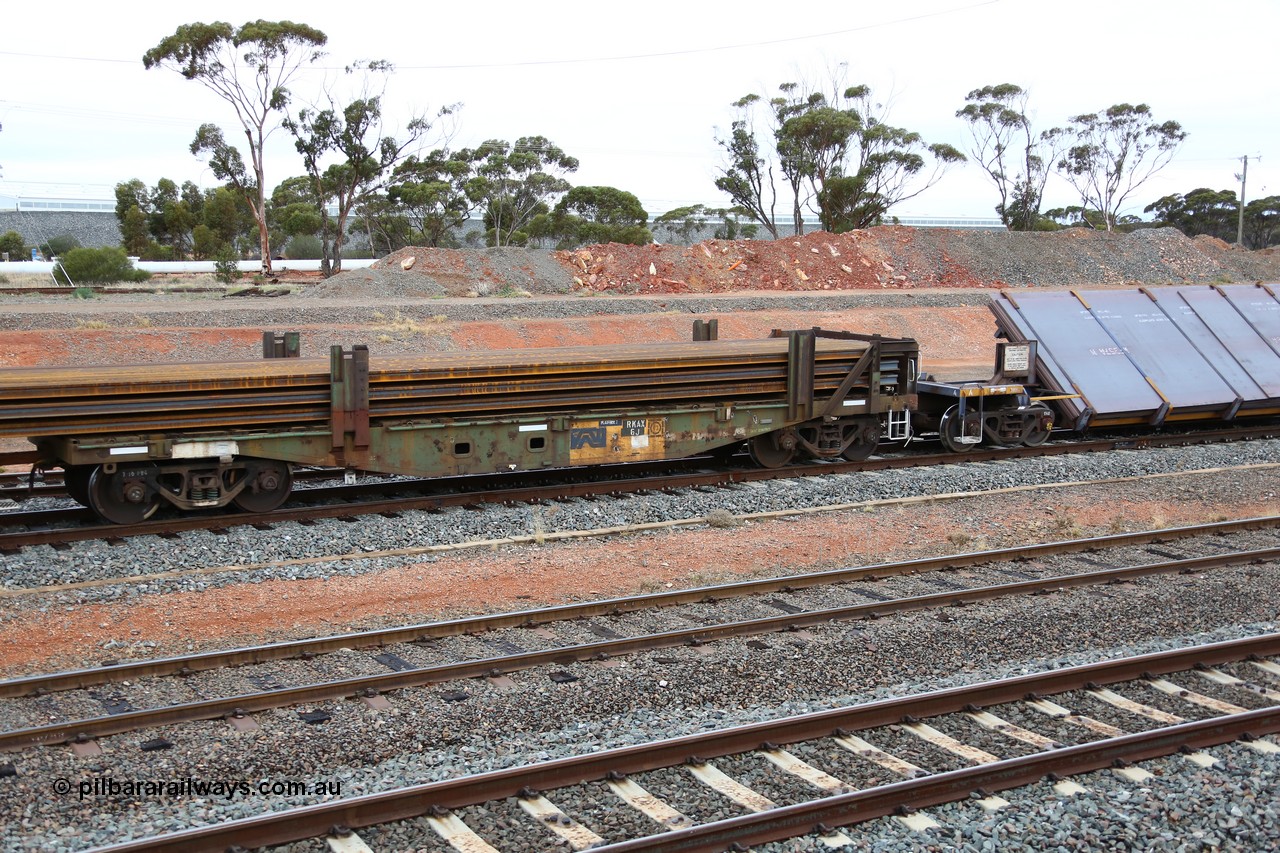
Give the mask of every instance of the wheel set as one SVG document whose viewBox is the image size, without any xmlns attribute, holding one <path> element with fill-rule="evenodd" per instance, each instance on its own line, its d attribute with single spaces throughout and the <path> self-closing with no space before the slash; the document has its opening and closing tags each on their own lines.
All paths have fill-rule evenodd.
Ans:
<svg viewBox="0 0 1280 853">
<path fill-rule="evenodd" d="M 288 463 L 275 460 L 241 458 L 228 465 L 177 465 L 164 467 L 156 463 L 144 462 L 115 465 L 72 465 L 64 469 L 64 482 L 69 496 L 108 522 L 123 525 L 136 524 L 152 518 L 163 505 L 170 504 L 184 511 L 231 506 L 246 513 L 264 513 L 276 509 L 287 500 L 293 485 L 292 468 Z"/>
</svg>

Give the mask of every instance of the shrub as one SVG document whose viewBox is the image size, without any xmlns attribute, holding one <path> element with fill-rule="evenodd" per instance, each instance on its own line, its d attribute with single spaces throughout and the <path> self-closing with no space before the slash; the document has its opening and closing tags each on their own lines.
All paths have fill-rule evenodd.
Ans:
<svg viewBox="0 0 1280 853">
<path fill-rule="evenodd" d="M 717 528 L 730 528 L 738 526 L 739 521 L 730 511 L 720 508 L 712 510 L 706 517 L 706 522 L 710 527 Z"/>
<path fill-rule="evenodd" d="M 10 261 L 21 261 L 29 258 L 29 252 L 23 241 L 22 236 L 15 231 L 9 231 L 0 236 L 0 252 L 8 252 Z"/>
<path fill-rule="evenodd" d="M 322 252 L 321 240 L 313 235 L 301 234 L 292 237 L 287 244 L 284 254 L 288 260 L 317 260 L 321 258 Z"/>
<path fill-rule="evenodd" d="M 64 234 L 51 238 L 48 242 L 40 247 L 41 252 L 45 258 L 61 257 L 73 250 L 81 247 L 81 244 L 77 238 L 71 235 Z"/>
<path fill-rule="evenodd" d="M 146 260 L 151 261 L 159 261 L 164 262 L 176 260 L 176 255 L 174 247 L 163 245 L 151 239 L 148 243 L 141 257 Z"/>
<path fill-rule="evenodd" d="M 225 284 L 231 284 L 239 280 L 242 274 L 238 267 L 239 257 L 236 251 L 230 245 L 223 245 L 214 256 L 215 276 L 216 280 Z"/>
<path fill-rule="evenodd" d="M 61 258 L 61 262 L 54 270 L 55 279 L 61 284 L 106 284 L 120 282 L 140 282 L 150 278 L 150 273 L 135 269 L 122 248 L 107 247 L 98 249 L 82 248 L 71 249 Z"/>
</svg>

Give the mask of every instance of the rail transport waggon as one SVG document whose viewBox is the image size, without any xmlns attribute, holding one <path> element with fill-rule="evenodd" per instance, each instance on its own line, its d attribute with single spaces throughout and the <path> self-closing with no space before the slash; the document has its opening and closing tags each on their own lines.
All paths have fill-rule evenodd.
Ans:
<svg viewBox="0 0 1280 853">
<path fill-rule="evenodd" d="M 334 347 L 328 359 L 274 358 L 247 362 L 0 369 L 0 437 L 27 437 L 38 449 L 37 468 L 62 468 L 70 495 L 108 521 L 125 525 L 147 520 L 164 506 L 187 512 L 229 506 L 247 512 L 270 512 L 288 499 L 296 464 L 428 477 L 577 467 L 747 452 L 757 465 L 774 468 L 809 459 L 863 459 L 879 446 L 930 438 L 959 453 L 983 443 L 1008 446 L 1041 444 L 1058 423 L 1074 430 L 1171 422 L 1219 422 L 1280 413 L 1280 303 L 1267 286 L 1098 291 L 1002 293 L 992 301 L 998 336 L 993 377 L 975 381 L 940 381 L 923 372 L 916 340 L 818 329 L 781 331 L 761 340 L 717 340 L 715 320 L 695 320 L 693 342 L 372 357 L 364 346 Z"/>
</svg>

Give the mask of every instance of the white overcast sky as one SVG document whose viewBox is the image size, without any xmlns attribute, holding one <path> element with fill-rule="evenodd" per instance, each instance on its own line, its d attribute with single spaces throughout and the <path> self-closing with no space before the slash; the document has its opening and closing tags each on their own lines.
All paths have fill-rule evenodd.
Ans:
<svg viewBox="0 0 1280 853">
<path fill-rule="evenodd" d="M 968 151 L 968 129 L 955 115 L 970 90 L 1005 81 L 1027 88 L 1038 129 L 1066 124 L 1068 117 L 1122 103 L 1149 103 L 1157 120 L 1176 119 L 1190 135 L 1172 164 L 1136 192 L 1125 212 L 1136 214 L 1161 195 L 1204 187 L 1239 190 L 1240 157 L 1249 155 L 1247 198 L 1280 194 L 1280 71 L 1276 59 L 1280 0 L 1111 0 L 1086 4 L 1024 0 L 943 0 L 763 2 L 578 2 L 327 2 L 70 2 L 8 4 L 0 53 L 0 197 L 111 197 L 115 183 L 136 178 L 151 186 L 162 177 L 211 187 L 217 182 L 187 148 L 201 122 L 217 122 L 231 141 L 243 136 L 225 101 L 169 69 L 144 70 L 141 55 L 186 22 L 221 20 L 237 25 L 259 18 L 307 23 L 329 35 L 323 65 L 334 69 L 357 59 L 387 59 L 398 67 L 383 101 L 401 123 L 410 114 L 462 102 L 453 146 L 531 135 L 545 135 L 582 163 L 569 180 L 576 185 L 610 185 L 635 193 L 653 214 L 697 202 L 726 205 L 713 183 L 723 156 L 713 139 L 734 117 L 729 104 L 746 93 L 772 94 L 780 82 L 828 78 L 830 68 L 846 62 L 848 83 L 867 83 L 891 109 L 888 121 Z M 996 195 L 975 164 L 949 172 L 937 185 L 891 212 L 898 215 L 992 216 Z M 303 170 L 284 130 L 269 142 L 268 188 Z M 1051 182 L 1045 207 L 1079 203 L 1067 184 Z M 293 83 L 298 96 L 313 92 L 314 76 Z"/>
</svg>

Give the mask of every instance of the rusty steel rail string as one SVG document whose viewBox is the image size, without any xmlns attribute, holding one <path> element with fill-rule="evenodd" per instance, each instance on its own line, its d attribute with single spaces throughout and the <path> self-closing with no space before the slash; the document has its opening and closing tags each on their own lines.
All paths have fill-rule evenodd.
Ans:
<svg viewBox="0 0 1280 853">
<path fill-rule="evenodd" d="M 885 615 L 939 607 L 958 606 L 1006 596 L 1034 594 L 1122 581 L 1160 574 L 1202 571 L 1229 566 L 1280 560 L 1280 547 L 1180 560 L 960 590 L 664 632 L 492 658 L 487 658 L 208 700 L 52 724 L 0 733 L 0 751 L 127 732 L 160 725 L 241 715 L 279 707 L 359 696 L 371 696 L 394 690 L 519 671 L 537 666 L 590 660 L 724 639 L 801 629 L 837 621 L 880 618 Z"/>
<path fill-rule="evenodd" d="M 984 462 L 1125 449 L 1139 449 L 1274 437 L 1280 428 L 1273 426 L 1161 436 L 1112 438 L 1032 447 L 982 449 L 961 454 L 945 453 L 878 458 L 859 462 L 820 463 L 773 469 L 730 469 L 638 477 L 625 477 L 626 465 L 609 467 L 618 477 L 547 485 L 497 487 L 487 491 L 470 491 L 315 506 L 294 505 L 306 492 L 295 492 L 291 503 L 268 513 L 223 512 L 147 521 L 128 525 L 91 523 L 71 528 L 20 530 L 0 534 L 0 553 L 16 551 L 24 547 L 100 539 L 117 540 L 140 535 L 171 535 L 179 532 L 353 516 L 361 514 L 391 514 L 417 510 L 433 510 L 484 503 L 499 504 L 529 503 L 569 498 L 638 493 L 684 488 L 725 486 L 737 483 L 971 462 Z M 49 521 L 94 518 L 91 510 L 47 510 Z M 0 516 L 0 526 L 36 523 L 43 515 L 14 513 Z M 434 480 L 403 480 L 403 490 L 418 490 Z M 330 496 L 346 490 L 359 492 L 362 486 L 338 487 L 330 487 Z M 569 468 L 520 474 L 572 473 Z"/>
<path fill-rule="evenodd" d="M 103 853 L 222 851 L 234 845 L 248 848 L 289 843 L 323 836 L 336 826 L 360 828 L 563 787 L 748 752 L 767 744 L 784 745 L 900 723 L 905 718 L 925 718 L 1014 702 L 1031 695 L 1043 696 L 1278 654 L 1280 634 L 1268 635 L 1061 669 L 683 737 L 330 802 L 96 848 Z M 1280 731 L 1280 708 L 1274 707 L 1171 726 L 926 777 L 610 845 L 598 849 L 614 851 L 719 851 L 734 843 L 751 845 L 813 832 L 819 823 L 837 827 L 888 814 L 903 805 L 920 807 L 959 799 L 979 788 L 995 791 L 1033 782 L 1049 773 L 1068 775 L 1104 768 L 1118 760 L 1137 761 L 1172 754 L 1184 746 L 1200 748 Z"/>
</svg>

